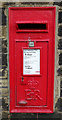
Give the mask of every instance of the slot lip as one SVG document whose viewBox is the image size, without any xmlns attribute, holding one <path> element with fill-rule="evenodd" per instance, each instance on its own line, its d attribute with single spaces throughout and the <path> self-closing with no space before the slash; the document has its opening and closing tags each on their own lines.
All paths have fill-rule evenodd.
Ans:
<svg viewBox="0 0 62 120">
<path fill-rule="evenodd" d="M 24 24 L 28 23 L 28 24 L 32 23 L 33 24 L 37 24 L 35 23 L 39 24 L 43 23 L 44 24 L 49 22 L 47 21 L 16 21 L 16 24 Z"/>
<path fill-rule="evenodd" d="M 39 33 L 44 32 L 48 33 L 49 31 L 48 27 L 49 29 L 48 22 L 46 21 L 16 21 L 16 33 L 25 32 L 34 32 L 32 33 L 37 32 L 41 32 Z M 46 25 L 46 29 L 40 29 L 42 28 L 38 29 L 40 28 L 36 29 L 18 29 L 18 24 L 45 24 Z"/>
</svg>

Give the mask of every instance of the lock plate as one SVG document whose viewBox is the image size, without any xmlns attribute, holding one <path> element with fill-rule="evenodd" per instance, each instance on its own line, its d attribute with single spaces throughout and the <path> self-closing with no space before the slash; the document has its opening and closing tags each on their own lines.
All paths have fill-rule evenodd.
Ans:
<svg viewBox="0 0 62 120">
<path fill-rule="evenodd" d="M 29 43 L 29 47 L 34 47 L 34 41 L 30 41 Z"/>
</svg>

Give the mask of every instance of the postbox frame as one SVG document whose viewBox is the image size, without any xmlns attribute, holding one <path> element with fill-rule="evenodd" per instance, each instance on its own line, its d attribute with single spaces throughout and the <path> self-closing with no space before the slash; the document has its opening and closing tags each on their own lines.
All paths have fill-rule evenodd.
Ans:
<svg viewBox="0 0 62 120">
<path fill-rule="evenodd" d="M 54 105 L 54 99 L 52 101 L 51 107 L 50 104 L 49 105 L 50 107 L 49 108 L 45 106 L 45 107 L 42 107 L 42 110 L 39 110 L 39 113 L 43 112 L 42 113 L 53 113 L 54 110 L 54 106 L 53 106 Z M 22 113 L 28 113 L 26 110 L 25 111 L 22 109 L 22 110 L 20 110 L 20 106 L 17 106 L 15 107 L 15 104 L 13 104 L 13 106 L 11 105 L 9 106 L 9 109 L 11 113 L 19 113 L 22 112 Z M 44 8 L 47 9 L 47 8 L 54 9 L 55 12 L 55 15 L 57 13 L 57 10 L 56 10 L 57 9 L 56 6 L 53 7 L 53 6 L 50 6 L 50 7 L 35 7 L 36 9 L 44 9 Z M 55 68 L 53 72 L 55 71 L 55 74 L 54 75 L 56 77 L 56 46 L 55 46 L 55 53 L 54 52 L 55 60 L 54 63 L 53 63 L 54 65 L 53 66 L 55 66 Z M 32 110 L 32 111 L 29 109 L 29 113 L 33 112 L 33 113 L 36 113 L 37 112 L 37 110 Z M 17 9 L 17 7 L 9 7 L 9 9 Z M 27 8 L 27 7 L 23 7 L 23 9 L 29 9 L 33 7 L 29 7 Z M 57 22 L 56 23 L 54 23 L 54 28 L 56 28 L 57 27 Z M 12 86 L 12 88 L 11 88 L 11 86 L 9 85 L 10 86 L 10 89 L 14 89 L 15 90 L 14 88 L 15 85 L 14 86 Z M 52 95 L 55 92 L 54 89 L 52 90 Z M 56 39 L 56 33 L 54 31 L 55 39 Z M 10 30 L 9 30 L 9 37 L 10 37 Z M 15 96 L 13 100 L 14 100 L 13 103 L 14 103 L 15 100 Z M 22 9 L 22 7 L 21 8 L 18 7 L 18 9 Z M 55 40 L 55 45 L 56 45 L 56 40 Z M 54 86 L 54 81 L 53 81 L 53 86 Z M 11 84 L 11 80 L 9 84 Z M 12 106 L 12 108 L 10 108 L 10 106 Z M 49 40 L 46 41 L 49 42 Z M 10 59 L 9 59 L 9 62 L 10 62 Z M 11 98 L 11 95 L 10 95 L 10 98 Z M 54 16 L 57 17 L 57 16 Z M 19 110 L 18 107 L 19 107 Z M 11 18 L 9 17 L 9 18 Z M 10 20 L 9 21 L 10 22 Z M 10 47 L 9 48 L 10 49 Z M 55 80 L 55 78 L 54 79 Z M 14 96 L 14 94 L 13 95 Z M 34 8 L 33 8 L 34 9 Z M 9 25 L 10 26 L 10 25 Z M 9 38 L 10 39 L 10 38 Z M 10 43 L 9 44 L 10 44 Z M 48 44 L 49 44 L 49 43 Z M 50 97 L 50 96 L 49 96 Z M 53 97 L 54 98 L 54 97 Z M 47 100 L 48 101 L 48 100 Z"/>
</svg>

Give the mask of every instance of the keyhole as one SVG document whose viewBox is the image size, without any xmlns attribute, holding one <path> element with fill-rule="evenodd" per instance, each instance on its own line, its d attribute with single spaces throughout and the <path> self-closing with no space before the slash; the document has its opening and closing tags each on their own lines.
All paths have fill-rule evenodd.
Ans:
<svg viewBox="0 0 62 120">
<path fill-rule="evenodd" d="M 22 76 L 22 83 L 24 79 Z"/>
</svg>

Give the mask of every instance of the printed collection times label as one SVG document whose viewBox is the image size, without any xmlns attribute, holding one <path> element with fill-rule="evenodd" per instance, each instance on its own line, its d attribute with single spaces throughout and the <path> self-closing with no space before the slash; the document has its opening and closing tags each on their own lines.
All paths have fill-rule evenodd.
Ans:
<svg viewBox="0 0 62 120">
<path fill-rule="evenodd" d="M 40 75 L 40 49 L 24 49 L 23 52 L 23 74 L 26 75 Z"/>
</svg>

